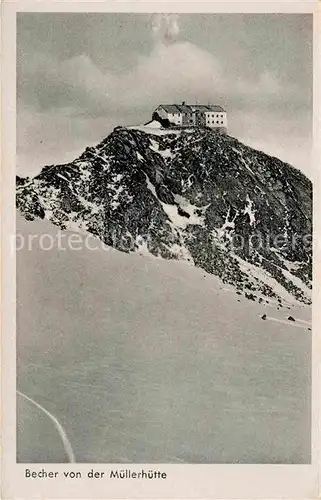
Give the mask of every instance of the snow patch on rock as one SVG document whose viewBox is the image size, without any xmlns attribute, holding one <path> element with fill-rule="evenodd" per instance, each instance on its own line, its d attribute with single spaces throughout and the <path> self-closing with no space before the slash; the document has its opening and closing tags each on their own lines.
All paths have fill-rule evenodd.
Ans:
<svg viewBox="0 0 321 500">
<path fill-rule="evenodd" d="M 249 195 L 247 195 L 246 200 L 247 204 L 243 212 L 243 214 L 248 214 L 250 220 L 250 224 L 251 226 L 255 225 L 256 220 L 255 216 L 255 212 L 256 212 L 253 208 L 253 202 L 249 197 Z"/>
</svg>

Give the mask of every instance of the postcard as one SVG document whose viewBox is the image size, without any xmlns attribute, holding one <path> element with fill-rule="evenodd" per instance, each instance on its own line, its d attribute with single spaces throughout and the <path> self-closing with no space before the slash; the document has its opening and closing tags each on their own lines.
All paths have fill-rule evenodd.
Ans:
<svg viewBox="0 0 321 500">
<path fill-rule="evenodd" d="M 318 434 L 320 273 L 316 264 L 320 258 L 320 180 L 317 174 L 319 154 L 320 15 L 315 2 L 241 3 L 89 2 L 3 2 L 3 63 L 2 218 L 3 444 L 2 493 L 4 499 L 239 498 L 317 498 L 319 479 Z"/>
</svg>

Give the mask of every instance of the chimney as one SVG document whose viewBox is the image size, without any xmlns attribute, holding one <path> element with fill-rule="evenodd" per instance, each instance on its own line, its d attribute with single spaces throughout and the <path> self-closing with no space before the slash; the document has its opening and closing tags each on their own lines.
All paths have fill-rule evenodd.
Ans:
<svg viewBox="0 0 321 500">
<path fill-rule="evenodd" d="M 186 101 L 182 101 L 182 102 L 183 107 L 186 103 Z"/>
</svg>

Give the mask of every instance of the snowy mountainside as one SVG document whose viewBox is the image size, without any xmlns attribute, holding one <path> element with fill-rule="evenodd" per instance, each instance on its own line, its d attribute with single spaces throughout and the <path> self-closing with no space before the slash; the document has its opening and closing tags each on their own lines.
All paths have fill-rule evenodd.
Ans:
<svg viewBox="0 0 321 500">
<path fill-rule="evenodd" d="M 98 238 L 91 238 L 97 249 L 91 252 L 82 246 L 78 252 L 68 248 L 61 252 L 55 245 L 51 251 L 41 251 L 39 235 L 46 234 L 55 240 L 60 229 L 46 220 L 27 221 L 17 213 L 17 231 L 23 238 L 34 237 L 31 252 L 26 245 L 17 252 L 17 365 L 18 389 L 32 398 L 53 414 L 64 427 L 78 463 L 280 463 L 306 463 L 310 461 L 311 324 L 310 307 L 298 303 L 278 309 L 269 298 L 269 304 L 254 302 L 236 294 L 233 286 L 223 284 L 220 279 L 182 261 L 158 259 L 118 251 L 110 247 L 102 249 Z M 35 426 L 28 412 L 18 430 L 17 443 L 19 462 L 52 462 L 58 447 L 57 436 L 42 427 L 38 419 Z M 74 231 L 61 231 L 65 238 Z M 40 447 L 42 456 L 34 454 Z M 296 321 L 287 321 L 290 314 Z M 84 240 L 87 235 L 77 233 Z"/>
<path fill-rule="evenodd" d="M 301 172 L 277 159 L 255 150 L 227 135 L 221 135 L 207 129 L 163 130 L 154 126 L 118 127 L 96 147 L 87 148 L 81 156 L 68 164 L 47 166 L 34 178 L 17 178 L 17 207 L 27 220 L 38 218 L 47 219 L 61 228 L 78 228 L 96 236 L 106 244 L 125 252 L 137 252 L 167 259 L 185 260 L 209 273 L 218 276 L 251 299 L 263 301 L 267 296 L 280 302 L 296 300 L 309 304 L 311 287 L 311 249 L 309 243 L 312 232 L 312 184 Z"/>
</svg>

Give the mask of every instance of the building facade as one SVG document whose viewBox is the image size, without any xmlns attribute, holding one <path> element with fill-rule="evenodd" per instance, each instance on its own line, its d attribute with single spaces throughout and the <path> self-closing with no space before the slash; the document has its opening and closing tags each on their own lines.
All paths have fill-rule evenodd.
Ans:
<svg viewBox="0 0 321 500">
<path fill-rule="evenodd" d="M 227 114 L 225 109 L 218 105 L 214 105 L 210 104 L 206 105 L 200 104 L 187 104 L 184 102 L 181 104 L 168 104 L 170 105 L 161 104 L 156 108 L 154 113 L 158 114 L 163 119 L 167 119 L 173 126 L 190 127 L 198 126 L 201 127 L 209 127 L 215 129 L 227 130 Z"/>
</svg>

